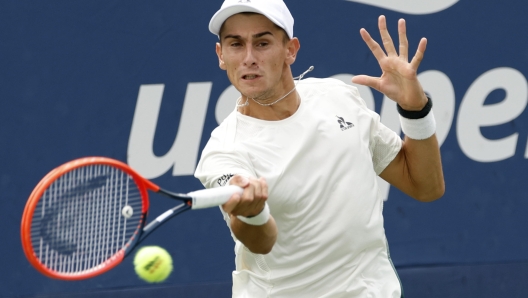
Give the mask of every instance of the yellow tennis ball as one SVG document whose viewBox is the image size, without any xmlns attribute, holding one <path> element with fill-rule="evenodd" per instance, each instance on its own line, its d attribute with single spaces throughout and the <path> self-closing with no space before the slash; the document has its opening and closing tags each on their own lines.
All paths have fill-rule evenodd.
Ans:
<svg viewBox="0 0 528 298">
<path fill-rule="evenodd" d="M 163 282 L 170 274 L 173 268 L 171 255 L 166 250 L 158 246 L 144 246 L 135 254 L 134 263 L 135 271 L 139 277 L 148 282 L 155 283 Z"/>
</svg>

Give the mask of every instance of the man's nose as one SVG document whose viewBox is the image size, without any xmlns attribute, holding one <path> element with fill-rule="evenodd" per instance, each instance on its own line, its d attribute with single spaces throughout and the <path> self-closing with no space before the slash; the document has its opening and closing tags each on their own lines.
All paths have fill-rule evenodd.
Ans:
<svg viewBox="0 0 528 298">
<path fill-rule="evenodd" d="M 255 53 L 254 49 L 251 47 L 247 47 L 245 54 L 244 61 L 244 63 L 246 66 L 255 65 L 257 60 L 256 61 Z"/>
</svg>

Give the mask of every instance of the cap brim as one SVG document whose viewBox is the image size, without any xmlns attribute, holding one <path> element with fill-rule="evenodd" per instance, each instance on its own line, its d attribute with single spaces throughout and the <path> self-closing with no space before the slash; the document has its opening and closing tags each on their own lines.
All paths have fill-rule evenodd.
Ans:
<svg viewBox="0 0 528 298">
<path fill-rule="evenodd" d="M 230 6 L 220 10 L 211 18 L 209 25 L 209 29 L 213 34 L 218 35 L 221 28 L 224 22 L 230 17 L 236 14 L 244 12 L 252 12 L 261 14 L 265 16 L 269 19 L 276 24 L 278 23 L 273 19 L 272 19 L 261 11 L 252 6 L 245 5 L 241 3 L 236 5 Z"/>
</svg>

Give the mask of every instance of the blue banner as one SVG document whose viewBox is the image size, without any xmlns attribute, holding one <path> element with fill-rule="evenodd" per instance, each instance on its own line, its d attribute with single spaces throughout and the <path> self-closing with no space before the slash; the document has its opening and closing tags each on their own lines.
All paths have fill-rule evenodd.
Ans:
<svg viewBox="0 0 528 298">
<path fill-rule="evenodd" d="M 192 175 L 200 154 L 212 131 L 234 107 L 237 92 L 219 67 L 215 51 L 216 37 L 207 30 L 209 19 L 220 6 L 222 1 L 28 1 L 0 1 L 0 153 L 0 218 L 4 219 L 3 239 L 0 243 L 4 268 L 0 273 L 1 298 L 141 287 L 146 285 L 134 274 L 131 257 L 113 270 L 99 277 L 81 282 L 63 282 L 44 277 L 26 261 L 20 242 L 20 222 L 26 201 L 33 188 L 45 174 L 55 167 L 72 159 L 85 156 L 107 156 L 124 161 L 164 188 L 182 193 L 203 188 Z M 528 262 L 528 241 L 525 237 L 528 225 L 526 191 L 528 148 L 528 82 L 528 40 L 523 32 L 528 26 L 524 1 L 390 0 L 285 0 L 295 18 L 294 35 L 300 39 L 301 49 L 292 70 L 296 76 L 313 65 L 314 69 L 308 76 L 337 78 L 347 82 L 355 74 L 380 75 L 378 63 L 359 35 L 360 28 L 366 28 L 378 42 L 377 16 L 385 14 L 392 38 L 397 42 L 397 20 L 405 17 L 411 54 L 415 51 L 421 36 L 428 39 L 427 49 L 419 71 L 420 82 L 433 98 L 446 183 L 446 192 L 443 198 L 432 203 L 420 203 L 383 183 L 385 226 L 393 260 L 397 268 Z M 144 242 L 166 248 L 174 258 L 175 268 L 165 285 L 230 283 L 234 263 L 233 242 L 218 208 L 185 213 L 163 226 Z M 370 107 L 381 115 L 382 123 L 401 133 L 394 103 L 375 90 L 359 86 L 360 93 Z M 151 219 L 175 204 L 169 199 L 151 195 Z"/>
</svg>

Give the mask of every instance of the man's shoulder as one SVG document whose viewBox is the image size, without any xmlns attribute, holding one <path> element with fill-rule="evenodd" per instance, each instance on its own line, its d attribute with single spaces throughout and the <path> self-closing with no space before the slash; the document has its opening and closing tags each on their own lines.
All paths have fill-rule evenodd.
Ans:
<svg viewBox="0 0 528 298">
<path fill-rule="evenodd" d="M 306 78 L 299 82 L 298 87 L 300 90 L 304 90 L 310 92 L 322 92 L 326 93 L 330 92 L 335 93 L 347 93 L 353 96 L 359 97 L 358 89 L 354 86 L 346 83 L 338 79 L 332 78 Z"/>
<path fill-rule="evenodd" d="M 212 131 L 206 147 L 213 147 L 217 148 L 218 146 L 222 147 L 226 146 L 226 141 L 229 141 L 229 136 L 233 134 L 233 130 L 236 126 L 233 123 L 237 121 L 232 118 L 236 118 L 236 113 L 237 112 L 233 111 L 215 128 Z"/>
<path fill-rule="evenodd" d="M 360 105 L 364 105 L 364 102 L 359 93 L 357 87 L 334 78 L 308 78 L 299 82 L 298 89 L 302 96 L 308 99 L 318 99 L 315 101 L 319 102 L 324 99 L 330 100 L 333 102 L 344 102 L 348 104 L 354 102 Z"/>
<path fill-rule="evenodd" d="M 300 85 L 315 86 L 320 86 L 318 87 L 325 86 L 337 86 L 346 87 L 347 85 L 342 81 L 338 79 L 332 78 L 317 78 L 312 77 L 301 80 L 299 83 Z"/>
</svg>

